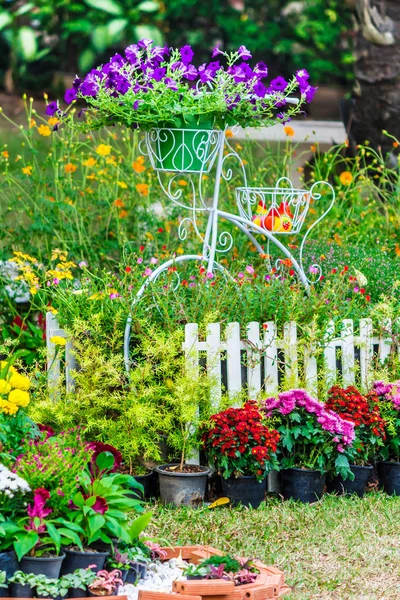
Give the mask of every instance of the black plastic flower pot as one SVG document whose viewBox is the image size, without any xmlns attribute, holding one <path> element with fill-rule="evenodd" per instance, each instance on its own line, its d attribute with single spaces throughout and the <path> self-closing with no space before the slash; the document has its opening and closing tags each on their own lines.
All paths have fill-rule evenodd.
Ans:
<svg viewBox="0 0 400 600">
<path fill-rule="evenodd" d="M 70 588 L 68 593 L 68 597 L 71 598 L 80 598 L 87 597 L 87 589 L 83 590 L 79 588 Z"/>
<path fill-rule="evenodd" d="M 66 549 L 65 552 L 66 556 L 61 569 L 61 575 L 72 573 L 77 569 L 82 568 L 86 568 L 94 564 L 93 571 L 97 572 L 104 568 L 105 560 L 109 555 L 109 551 L 89 552 L 84 552 Z"/>
<path fill-rule="evenodd" d="M 266 491 L 266 479 L 259 481 L 253 475 L 247 476 L 246 475 L 236 478 L 221 479 L 222 489 L 222 495 L 230 500 L 231 506 L 237 506 L 240 504 L 252 508 L 258 508 L 265 497 Z"/>
<path fill-rule="evenodd" d="M 34 593 L 34 589 L 33 589 L 28 585 L 23 585 L 16 583 L 12 583 L 10 586 L 10 597 L 15 598 L 32 598 Z"/>
<path fill-rule="evenodd" d="M 381 487 L 387 494 L 400 496 L 400 462 L 379 462 L 377 466 L 380 484 Z"/>
<path fill-rule="evenodd" d="M 126 576 L 124 582 L 124 583 L 129 584 L 135 584 L 140 577 L 139 572 L 136 566 L 137 563 L 133 563 L 130 567 L 126 572 Z"/>
<path fill-rule="evenodd" d="M 6 574 L 6 580 L 13 576 L 18 569 L 18 561 L 15 552 L 12 550 L 8 551 L 0 552 L 0 571 L 4 571 Z M 0 590 L 1 593 L 1 587 Z"/>
<path fill-rule="evenodd" d="M 185 472 L 167 471 L 167 467 L 178 466 L 175 464 L 156 466 L 155 470 L 158 475 L 159 480 L 161 501 L 163 505 L 171 504 L 177 506 L 184 506 L 195 507 L 199 506 L 203 503 L 210 469 L 206 467 L 200 467 L 202 471 L 196 472 Z"/>
<path fill-rule="evenodd" d="M 37 575 L 42 574 L 51 579 L 58 579 L 62 564 L 67 554 L 64 553 L 59 556 L 53 557 L 36 557 L 24 556 L 19 563 L 19 569 L 25 573 L 29 573 Z"/>
<path fill-rule="evenodd" d="M 4 587 L 0 587 L 0 598 L 6 598 L 10 597 L 10 594 L 8 586 Z"/>
<path fill-rule="evenodd" d="M 366 466 L 350 465 L 350 468 L 354 475 L 354 480 L 344 479 L 340 476 L 336 476 L 332 480 L 327 482 L 327 492 L 332 493 L 350 495 L 356 495 L 361 498 L 363 497 L 368 483 L 369 478 L 373 470 L 373 466 Z"/>
<path fill-rule="evenodd" d="M 318 501 L 323 495 L 325 485 L 326 475 L 316 470 L 296 468 L 282 470 L 280 473 L 281 493 L 285 499 L 290 499 L 297 500 L 303 503 L 312 503 Z"/>
<path fill-rule="evenodd" d="M 136 481 L 142 485 L 144 489 L 143 493 L 137 489 L 132 490 L 136 497 L 143 500 L 150 500 L 153 496 L 155 474 L 152 470 L 148 474 L 142 475 L 133 475 Z"/>
</svg>

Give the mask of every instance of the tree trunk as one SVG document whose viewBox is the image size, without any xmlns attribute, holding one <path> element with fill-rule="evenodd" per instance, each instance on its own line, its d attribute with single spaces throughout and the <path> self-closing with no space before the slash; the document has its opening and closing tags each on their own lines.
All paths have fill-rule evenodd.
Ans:
<svg viewBox="0 0 400 600">
<path fill-rule="evenodd" d="M 350 141 L 356 144 L 363 143 L 368 140 L 374 148 L 381 147 L 384 154 L 393 150 L 392 141 L 381 132 L 385 130 L 400 139 L 400 0 L 356 0 L 356 10 L 358 26 L 355 39 L 355 71 L 356 83 L 353 98 L 352 109 L 349 116 L 348 128 L 350 132 Z"/>
</svg>

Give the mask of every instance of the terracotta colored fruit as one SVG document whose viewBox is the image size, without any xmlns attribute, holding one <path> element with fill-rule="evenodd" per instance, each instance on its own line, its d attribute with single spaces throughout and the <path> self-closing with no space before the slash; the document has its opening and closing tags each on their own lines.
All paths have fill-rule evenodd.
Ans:
<svg viewBox="0 0 400 600">
<path fill-rule="evenodd" d="M 261 224 L 262 225 L 260 226 L 269 231 L 273 231 L 274 226 L 274 222 L 276 217 L 270 215 L 266 215 L 263 219 Z"/>
</svg>

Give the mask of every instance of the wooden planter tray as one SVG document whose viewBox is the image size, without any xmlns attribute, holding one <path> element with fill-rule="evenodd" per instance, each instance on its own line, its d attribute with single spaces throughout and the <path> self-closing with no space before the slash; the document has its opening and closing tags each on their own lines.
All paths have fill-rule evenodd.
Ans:
<svg viewBox="0 0 400 600">
<path fill-rule="evenodd" d="M 253 564 L 259 569 L 260 574 L 254 583 L 235 586 L 233 582 L 222 580 L 209 580 L 205 579 L 193 580 L 177 580 L 173 582 L 172 593 L 159 592 L 140 590 L 138 600 L 270 600 L 278 600 L 291 591 L 289 587 L 284 584 L 284 573 L 275 567 L 265 565 L 256 559 Z M 194 545 L 192 546 L 178 546 L 161 548 L 165 554 L 164 560 L 169 560 L 175 558 L 180 558 L 197 565 L 204 559 L 214 555 L 223 555 L 224 553 L 219 550 L 207 545 Z"/>
</svg>

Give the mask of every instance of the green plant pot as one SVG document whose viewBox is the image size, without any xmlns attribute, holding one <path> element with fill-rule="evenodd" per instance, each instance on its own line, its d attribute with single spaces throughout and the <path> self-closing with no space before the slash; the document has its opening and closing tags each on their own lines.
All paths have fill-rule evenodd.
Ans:
<svg viewBox="0 0 400 600">
<path fill-rule="evenodd" d="M 215 147 L 211 142 L 211 138 L 213 129 L 213 120 L 207 120 L 195 127 L 188 125 L 182 128 L 159 128 L 150 133 L 150 139 L 152 144 L 155 168 L 166 171 L 187 172 L 200 172 L 210 170 L 208 163 Z"/>
</svg>

